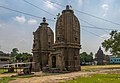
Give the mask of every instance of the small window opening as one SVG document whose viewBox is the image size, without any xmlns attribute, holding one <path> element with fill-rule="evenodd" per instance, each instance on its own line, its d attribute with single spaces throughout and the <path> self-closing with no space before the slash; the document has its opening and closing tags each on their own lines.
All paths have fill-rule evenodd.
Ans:
<svg viewBox="0 0 120 83">
<path fill-rule="evenodd" d="M 75 41 L 77 41 L 77 38 L 75 36 Z"/>
</svg>

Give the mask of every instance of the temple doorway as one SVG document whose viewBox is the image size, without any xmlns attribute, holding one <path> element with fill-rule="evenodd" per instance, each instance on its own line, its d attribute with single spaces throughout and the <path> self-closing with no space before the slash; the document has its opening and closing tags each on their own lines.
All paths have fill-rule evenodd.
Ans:
<svg viewBox="0 0 120 83">
<path fill-rule="evenodd" d="M 56 68 L 56 56 L 52 56 L 52 68 Z"/>
</svg>

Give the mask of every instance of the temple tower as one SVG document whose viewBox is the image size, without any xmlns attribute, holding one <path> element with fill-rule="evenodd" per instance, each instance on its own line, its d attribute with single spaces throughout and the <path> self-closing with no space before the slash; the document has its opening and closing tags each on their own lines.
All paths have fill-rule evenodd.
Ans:
<svg viewBox="0 0 120 83">
<path fill-rule="evenodd" d="M 102 50 L 100 46 L 99 49 L 95 55 L 95 60 L 97 61 L 97 65 L 103 65 L 104 64 L 103 60 L 105 59 L 105 55 Z"/>
<path fill-rule="evenodd" d="M 39 71 L 43 69 L 43 66 L 44 68 L 47 64 L 48 66 L 48 56 L 50 53 L 52 46 L 54 42 L 54 34 L 50 27 L 48 27 L 48 23 L 46 23 L 46 19 L 44 18 L 43 17 L 43 21 L 35 32 L 33 32 L 34 37 L 33 50 L 32 49 L 33 55 L 33 61 L 36 63 L 33 65 L 33 69 L 36 71 Z"/>
<path fill-rule="evenodd" d="M 62 15 L 59 16 L 56 23 L 55 34 L 55 38 L 56 40 L 54 46 L 53 45 L 54 52 L 51 53 L 49 57 L 49 66 L 52 68 L 58 68 L 62 71 L 63 70 L 72 71 L 76 71 L 80 70 L 80 60 L 79 51 L 81 47 L 80 44 L 80 24 L 78 18 L 74 15 L 74 11 L 70 9 L 68 5 L 67 5 L 65 10 L 62 11 Z"/>
</svg>

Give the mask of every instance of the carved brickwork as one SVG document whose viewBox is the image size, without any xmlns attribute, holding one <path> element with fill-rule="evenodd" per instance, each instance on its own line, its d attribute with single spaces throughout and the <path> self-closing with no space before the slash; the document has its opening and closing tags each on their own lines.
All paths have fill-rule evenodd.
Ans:
<svg viewBox="0 0 120 83">
<path fill-rule="evenodd" d="M 43 17 L 43 22 L 41 23 L 40 24 L 39 28 L 34 32 L 33 33 L 34 37 L 33 50 L 33 60 L 35 63 L 33 67 L 34 70 L 37 71 L 42 70 L 42 68 L 46 66 L 47 64 L 48 66 L 48 56 L 51 50 L 52 46 L 54 42 L 54 36 L 53 32 L 49 26 L 48 28 L 48 23 L 46 23 L 46 19 L 44 18 Z"/>
<path fill-rule="evenodd" d="M 77 18 L 74 14 L 73 10 L 69 9 L 69 6 L 66 6 L 66 10 L 64 10 L 62 11 L 62 15 L 57 19 L 55 31 L 56 35 L 55 38 L 56 36 L 55 40 L 56 39 L 55 43 L 53 47 L 55 51 L 55 52 L 52 52 L 54 53 L 49 56 L 52 57 L 48 59 L 51 60 L 54 55 L 56 58 L 56 68 L 60 68 L 60 70 L 75 71 L 80 70 L 80 59 L 79 55 L 80 45 L 80 26 L 79 22 Z M 49 65 L 50 64 L 52 63 L 52 59 L 50 63 L 49 61 Z M 58 53 L 55 53 L 56 51 Z"/>
<path fill-rule="evenodd" d="M 34 67 L 33 68 L 38 71 L 44 67 L 48 64 L 48 66 L 47 70 L 52 71 L 52 73 L 55 69 L 55 72 L 59 70 L 60 71 L 76 71 L 80 70 L 80 60 L 79 51 L 81 47 L 80 42 L 80 24 L 78 18 L 74 15 L 74 11 L 68 8 L 70 7 L 67 5 L 65 10 L 62 11 L 62 15 L 61 15 L 57 18 L 55 30 L 55 42 L 53 45 L 54 39 L 53 31 L 48 27 L 48 22 L 47 24 L 45 18 L 44 18 L 42 23 L 41 24 L 34 34 L 33 54 L 33 60 L 35 63 Z"/>
</svg>

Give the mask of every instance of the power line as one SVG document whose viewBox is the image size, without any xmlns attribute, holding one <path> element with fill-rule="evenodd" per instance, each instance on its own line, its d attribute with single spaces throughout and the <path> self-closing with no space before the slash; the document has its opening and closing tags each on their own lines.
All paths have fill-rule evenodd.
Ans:
<svg viewBox="0 0 120 83">
<path fill-rule="evenodd" d="M 16 12 L 24 14 L 30 16 L 42 19 L 42 17 L 37 16 L 23 12 L 9 8 L 2 6 L 0 6 L 2 8 Z M 100 28 L 93 25 L 84 20 L 80 19 L 82 21 L 86 22 L 88 24 L 93 26 L 94 27 L 88 26 L 81 26 L 84 27 L 93 28 L 105 30 L 112 30 L 114 29 L 110 29 Z M 47 20 L 53 21 L 56 22 L 54 20 L 48 19 Z"/>
<path fill-rule="evenodd" d="M 103 39 L 106 39 L 94 33 L 89 31 L 82 28 L 82 30 L 83 30 L 95 36 L 99 37 Z"/>
<path fill-rule="evenodd" d="M 120 24 L 109 20 L 105 19 L 99 17 L 85 12 L 74 9 L 72 10 L 75 10 L 77 12 L 90 16 L 104 21 L 117 25 L 119 25 L 120 27 Z M 59 3 L 53 1 L 49 1 L 49 2 L 54 3 L 60 6 L 65 7 L 65 6 Z M 47 0 L 47 1 L 48 1 L 49 0 Z"/>
<path fill-rule="evenodd" d="M 118 25 L 120 26 L 120 24 L 106 19 L 101 18 L 91 14 L 84 12 L 74 9 L 75 11 L 89 16 L 102 20 L 113 24 Z"/>
<path fill-rule="evenodd" d="M 115 29 L 103 28 L 90 26 L 81 25 L 81 27 L 90 28 L 96 29 L 107 30 L 117 30 Z"/>
<path fill-rule="evenodd" d="M 91 25 L 91 26 L 81 26 L 83 27 L 92 28 L 104 30 L 114 30 L 114 29 L 101 28 L 94 25 L 86 21 L 81 19 L 81 20 L 90 25 Z M 47 0 L 42 0 L 44 1 L 48 1 L 54 4 L 56 4 L 60 6 L 65 7 L 65 6 L 59 3 Z M 82 12 L 80 13 L 84 13 L 86 12 Z M 92 26 L 93 26 L 94 27 L 90 27 Z M 77 11 L 77 10 L 76 9 L 76 11 Z M 105 32 L 106 32 L 107 31 L 105 31 Z"/>
<path fill-rule="evenodd" d="M 14 9 L 11 9 L 3 6 L 0 6 L 1 8 L 7 9 L 7 10 L 10 10 L 15 12 L 22 13 L 22 14 L 28 15 L 28 16 L 32 16 L 33 17 L 39 18 L 42 19 L 42 17 L 36 16 L 31 14 L 28 14 L 29 13 L 21 12 L 22 11 L 14 10 Z M 97 27 L 89 23 L 86 21 L 81 19 L 79 19 L 87 23 L 87 24 L 92 25 L 92 26 L 84 26 L 84 25 L 82 27 L 87 27 L 88 28 L 102 29 L 102 30 L 113 30 L 114 29 L 100 28 L 100 27 Z M 55 22 L 54 20 L 48 19 L 47 20 L 54 21 Z M 93 26 L 93 27 L 92 27 Z"/>
<path fill-rule="evenodd" d="M 12 11 L 26 15 L 37 18 L 43 19 L 43 17 L 36 16 L 31 14 L 20 11 L 9 8 L 8 7 L 0 6 L 0 8 L 6 9 Z M 53 22 L 54 22 L 56 21 L 49 19 L 45 19 Z"/>
<path fill-rule="evenodd" d="M 25 0 L 23 0 L 23 1 L 32 6 L 45 12 L 52 16 L 53 16 L 55 15 L 51 13 L 35 5 Z"/>
<path fill-rule="evenodd" d="M 100 29 L 100 28 L 84 20 L 79 18 L 80 20 L 86 23 L 87 23 L 87 24 Z M 103 31 L 108 33 L 108 32 L 102 29 Z"/>
</svg>

